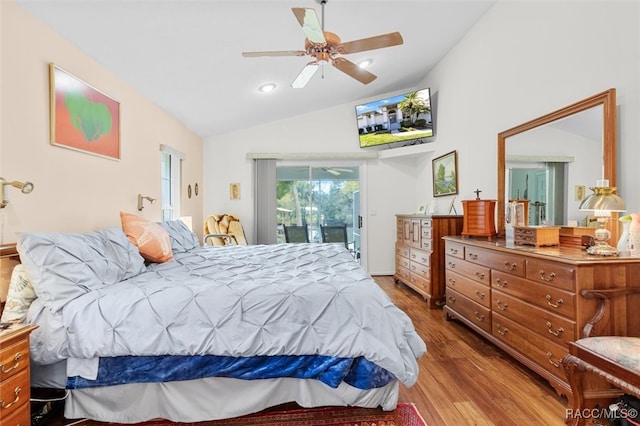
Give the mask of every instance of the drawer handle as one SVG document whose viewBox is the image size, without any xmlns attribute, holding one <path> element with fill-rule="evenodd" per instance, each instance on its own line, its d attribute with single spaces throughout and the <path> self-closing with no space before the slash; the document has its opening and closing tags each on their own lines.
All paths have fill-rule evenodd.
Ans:
<svg viewBox="0 0 640 426">
<path fill-rule="evenodd" d="M 485 278 L 485 274 L 484 273 L 476 272 L 475 274 L 477 278 L 483 280 Z"/>
<path fill-rule="evenodd" d="M 21 352 L 17 352 L 14 357 L 14 365 L 6 370 L 5 366 L 2 364 L 0 364 L 0 371 L 4 374 L 8 373 L 17 368 L 18 368 L 19 364 L 19 360 L 22 356 Z"/>
<path fill-rule="evenodd" d="M 545 298 L 546 298 L 548 305 L 554 307 L 554 308 L 558 308 L 560 305 L 564 303 L 562 298 L 559 299 L 554 303 L 551 302 L 551 295 L 549 295 L 547 294 Z"/>
<path fill-rule="evenodd" d="M 506 303 L 504 303 L 499 300 L 496 303 L 498 307 L 499 310 L 504 311 L 508 308 L 508 304 Z"/>
<path fill-rule="evenodd" d="M 549 333 L 557 337 L 564 332 L 564 329 L 561 327 L 556 330 L 557 331 L 552 330 L 552 323 L 548 321 L 546 323 Z"/>
<path fill-rule="evenodd" d="M 453 286 L 454 285 L 456 284 L 456 280 L 452 278 L 449 278 L 448 281 L 449 284 Z"/>
<path fill-rule="evenodd" d="M 562 362 L 561 360 L 557 362 L 553 360 L 553 355 L 551 352 L 547 352 L 547 354 L 546 354 L 550 364 L 557 368 L 559 368 L 560 367 Z"/>
<path fill-rule="evenodd" d="M 502 279 L 497 278 L 495 283 L 498 288 L 505 288 L 507 286 L 508 282 L 506 281 L 500 280 Z"/>
<path fill-rule="evenodd" d="M 454 304 L 456 300 L 455 297 L 451 296 L 449 296 L 448 299 L 448 301 L 452 303 L 453 304 Z"/>
<path fill-rule="evenodd" d="M 484 315 L 480 315 L 478 311 L 475 311 L 475 316 L 476 320 L 480 321 L 481 322 L 483 321 L 485 317 Z"/>
<path fill-rule="evenodd" d="M 448 262 L 448 266 L 452 269 L 455 269 L 455 266 L 456 264 L 452 262 Z"/>
<path fill-rule="evenodd" d="M 508 328 L 504 327 L 502 327 L 499 323 L 498 325 L 497 323 L 496 328 L 497 333 L 503 336 L 505 336 L 508 331 Z"/>
<path fill-rule="evenodd" d="M 14 400 L 6 404 L 4 400 L 0 400 L 0 406 L 2 409 L 6 409 L 10 407 L 19 401 L 20 399 L 19 395 L 22 390 L 20 386 L 16 387 L 14 392 L 15 396 Z"/>
<path fill-rule="evenodd" d="M 556 277 L 556 275 L 553 271 L 547 278 L 545 275 L 545 271 L 541 269 L 539 272 L 540 277 L 543 281 L 550 282 Z"/>
<path fill-rule="evenodd" d="M 449 250 L 449 253 L 453 255 L 457 255 L 458 254 L 458 250 L 457 249 L 453 249 L 453 248 Z"/>
<path fill-rule="evenodd" d="M 514 271 L 517 267 L 517 263 L 510 263 L 507 261 L 505 261 L 504 264 L 506 270 L 510 271 Z"/>
<path fill-rule="evenodd" d="M 479 299 L 484 300 L 485 296 L 485 293 L 482 293 L 478 290 L 477 289 L 475 293 L 476 295 Z"/>
<path fill-rule="evenodd" d="M 468 253 L 468 258 L 469 258 L 473 260 L 477 260 L 478 258 L 478 256 L 476 254 L 472 253 Z"/>
</svg>

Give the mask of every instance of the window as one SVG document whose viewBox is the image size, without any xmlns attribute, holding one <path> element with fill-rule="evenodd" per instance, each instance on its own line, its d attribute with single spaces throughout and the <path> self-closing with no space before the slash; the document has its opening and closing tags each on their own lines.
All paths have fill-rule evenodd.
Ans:
<svg viewBox="0 0 640 426">
<path fill-rule="evenodd" d="M 166 145 L 160 145 L 161 155 L 161 172 L 162 204 L 162 221 L 177 220 L 180 216 L 180 199 L 181 177 L 181 161 L 185 158 L 184 154 Z"/>
</svg>

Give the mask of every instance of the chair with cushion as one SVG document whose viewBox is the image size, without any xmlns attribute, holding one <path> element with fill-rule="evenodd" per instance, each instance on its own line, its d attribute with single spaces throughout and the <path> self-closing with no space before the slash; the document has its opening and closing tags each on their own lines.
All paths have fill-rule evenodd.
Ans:
<svg viewBox="0 0 640 426">
<path fill-rule="evenodd" d="M 287 243 L 309 243 L 308 225 L 283 225 L 284 229 L 285 239 Z"/>
<path fill-rule="evenodd" d="M 346 225 L 331 226 L 321 225 L 322 243 L 343 243 L 347 249 L 349 248 L 347 234 Z"/>
<path fill-rule="evenodd" d="M 243 228 L 238 218 L 229 214 L 224 214 L 220 215 L 211 215 L 205 220 L 204 227 L 204 244 L 207 245 L 219 246 L 230 245 L 247 245 L 247 241 L 244 232 Z"/>
<path fill-rule="evenodd" d="M 568 343 L 570 353 L 561 360 L 574 398 L 569 400 L 565 423 L 572 425 L 583 425 L 588 420 L 598 420 L 588 418 L 590 414 L 598 413 L 597 409 L 607 408 L 614 399 L 626 393 L 640 398 L 640 336 L 590 336 L 593 329 L 604 318 L 608 318 L 606 311 L 612 300 L 621 297 L 639 297 L 631 295 L 640 295 L 640 288 L 627 288 L 623 289 L 584 290 L 580 293 L 585 299 L 593 298 L 598 300 L 598 310 L 595 316 L 588 322 L 583 331 L 583 338 Z M 628 303 L 632 310 L 633 303 Z"/>
</svg>

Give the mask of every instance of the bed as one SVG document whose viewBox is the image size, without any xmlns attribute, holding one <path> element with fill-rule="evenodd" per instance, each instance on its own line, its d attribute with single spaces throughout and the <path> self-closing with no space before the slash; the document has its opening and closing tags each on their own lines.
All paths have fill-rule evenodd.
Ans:
<svg viewBox="0 0 640 426">
<path fill-rule="evenodd" d="M 161 418 L 182 423 L 234 417 L 291 401 L 305 407 L 332 405 L 395 408 L 400 385 L 413 386 L 419 374 L 417 360 L 427 349 L 408 316 L 397 308 L 343 245 L 318 243 L 212 247 L 200 246 L 195 235 L 180 221 L 158 223 L 170 242 L 170 260 L 152 263 L 141 256 L 141 248 L 119 227 L 84 233 L 22 233 L 17 244 L 22 272 L 29 280 L 36 297 L 29 305 L 26 321 L 39 326 L 31 335 L 32 387 L 66 388 L 65 418 L 90 418 L 106 422 L 132 423 Z"/>
</svg>

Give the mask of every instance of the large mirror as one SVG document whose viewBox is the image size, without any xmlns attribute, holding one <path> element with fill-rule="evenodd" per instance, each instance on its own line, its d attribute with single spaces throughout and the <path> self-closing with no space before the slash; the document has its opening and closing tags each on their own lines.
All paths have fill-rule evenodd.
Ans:
<svg viewBox="0 0 640 426">
<path fill-rule="evenodd" d="M 502 132 L 498 134 L 498 232 L 505 231 L 505 203 L 513 199 L 528 199 L 528 225 L 542 225 L 566 226 L 572 221 L 577 221 L 580 226 L 587 214 L 578 210 L 581 199 L 591 193 L 589 187 L 595 185 L 597 179 L 608 179 L 610 186 L 616 186 L 616 89 L 610 89 Z M 617 215 L 613 214 L 607 225 L 612 234 L 610 241 L 616 241 L 619 237 Z"/>
</svg>

